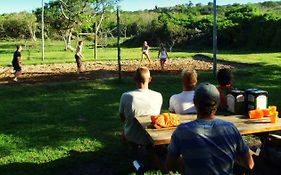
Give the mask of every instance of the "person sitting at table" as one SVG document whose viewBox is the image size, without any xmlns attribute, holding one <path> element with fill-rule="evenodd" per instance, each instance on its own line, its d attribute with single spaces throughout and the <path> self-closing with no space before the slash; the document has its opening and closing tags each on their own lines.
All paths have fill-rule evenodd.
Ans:
<svg viewBox="0 0 281 175">
<path fill-rule="evenodd" d="M 177 94 L 171 96 L 169 102 L 169 111 L 173 113 L 180 114 L 196 113 L 196 110 L 193 102 L 194 92 L 193 88 L 196 86 L 197 82 L 197 74 L 195 70 L 191 69 L 183 69 L 181 73 L 182 84 L 183 86 L 183 90 L 181 93 Z"/>
<path fill-rule="evenodd" d="M 219 70 L 217 74 L 218 87 L 217 88 L 220 94 L 220 101 L 219 110 L 226 110 L 227 108 L 227 106 L 226 95 L 230 93 L 232 89 L 232 81 L 233 77 L 231 69 L 227 68 L 223 68 Z"/>
<path fill-rule="evenodd" d="M 172 135 L 170 143 L 167 150 L 166 169 L 168 171 L 173 170 L 179 157 L 182 157 L 184 165 L 184 174 L 198 175 L 211 174 L 233 174 L 233 169 L 235 160 L 238 160 L 241 165 L 249 169 L 253 169 L 254 162 L 249 148 L 243 140 L 238 130 L 233 123 L 217 119 L 216 119 L 215 115 L 220 99 L 219 93 L 216 87 L 209 83 L 201 83 L 196 88 L 194 96 L 194 103 L 197 110 L 197 119 L 193 121 L 181 124 L 178 126 Z"/>
<path fill-rule="evenodd" d="M 134 77 L 136 83 L 137 89 L 135 90 L 123 93 L 120 100 L 119 113 L 120 111 L 120 118 L 123 124 L 124 124 L 124 128 L 123 133 L 125 138 L 133 150 L 133 151 L 137 151 L 136 149 L 141 147 L 145 147 L 149 146 L 150 142 L 144 131 L 134 118 L 144 115 L 158 115 L 160 112 L 163 100 L 162 95 L 158 92 L 149 89 L 149 84 L 151 81 L 150 70 L 146 67 L 141 67 L 136 70 Z"/>
</svg>

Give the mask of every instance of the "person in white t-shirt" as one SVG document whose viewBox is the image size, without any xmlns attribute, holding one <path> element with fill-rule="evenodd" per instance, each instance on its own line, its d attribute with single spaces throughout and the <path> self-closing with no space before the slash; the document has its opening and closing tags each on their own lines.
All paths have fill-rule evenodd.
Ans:
<svg viewBox="0 0 281 175">
<path fill-rule="evenodd" d="M 149 89 L 149 83 L 151 82 L 151 78 L 150 73 L 147 67 L 139 67 L 136 71 L 134 78 L 137 88 L 136 90 L 131 91 L 123 93 L 120 100 L 120 104 L 119 108 L 120 118 L 124 125 L 124 135 L 127 141 L 135 145 L 147 145 L 150 143 L 144 131 L 134 118 L 144 115 L 158 115 L 160 112 L 163 100 L 162 95 L 158 92 Z"/>
<path fill-rule="evenodd" d="M 195 70 L 188 69 L 184 69 L 181 74 L 181 77 L 183 86 L 183 90 L 181 93 L 177 94 L 171 96 L 169 102 L 169 111 L 173 113 L 180 114 L 196 113 L 196 110 L 193 101 L 194 94 L 194 90 L 193 90 L 197 83 L 197 74 Z"/>
</svg>

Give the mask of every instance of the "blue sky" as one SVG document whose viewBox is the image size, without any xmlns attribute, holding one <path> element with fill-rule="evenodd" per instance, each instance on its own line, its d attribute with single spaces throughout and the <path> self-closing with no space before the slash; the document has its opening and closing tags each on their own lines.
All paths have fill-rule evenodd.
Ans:
<svg viewBox="0 0 281 175">
<path fill-rule="evenodd" d="M 156 5 L 159 7 L 165 7 L 174 6 L 174 5 L 187 3 L 190 1 L 188 0 L 122 0 L 120 4 L 122 10 L 129 10 L 133 11 L 143 9 L 151 9 L 155 7 Z M 0 0 L 0 14 L 14 12 L 27 11 L 31 11 L 39 7 L 41 7 L 42 0 Z M 220 5 L 230 4 L 237 3 L 248 3 L 263 2 L 267 0 L 217 0 L 217 4 Z M 199 3 L 206 4 L 213 0 L 191 0 L 193 4 Z M 44 2 L 49 2 L 49 0 L 44 0 Z M 279 1 L 277 0 L 271 0 L 274 1 Z"/>
</svg>

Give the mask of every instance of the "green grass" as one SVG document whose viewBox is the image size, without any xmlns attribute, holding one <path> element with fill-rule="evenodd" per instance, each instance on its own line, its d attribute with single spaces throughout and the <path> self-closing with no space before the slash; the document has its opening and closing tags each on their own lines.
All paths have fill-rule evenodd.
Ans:
<svg viewBox="0 0 281 175">
<path fill-rule="evenodd" d="M 23 48 L 22 55 L 22 63 L 26 65 L 35 64 L 42 64 L 42 58 L 41 45 L 40 41 L 35 42 L 27 41 L 2 41 L 0 44 L 0 49 L 1 47 L 0 54 L 1 58 L 0 61 L 0 65 L 4 66 L 11 65 L 12 56 L 15 50 L 15 46 L 18 44 L 27 45 Z M 44 63 L 50 64 L 59 63 L 74 63 L 75 61 L 74 56 L 75 52 L 68 51 L 64 51 L 64 43 L 61 41 L 55 41 L 47 40 L 45 44 L 45 58 Z M 117 47 L 99 47 L 97 52 L 98 54 L 98 60 L 117 60 Z M 122 47 L 121 50 L 121 54 L 122 60 L 139 60 L 141 56 L 141 47 L 137 48 L 126 48 Z M 90 41 L 86 41 L 83 49 L 84 61 L 94 61 L 93 52 L 93 46 Z M 174 52 L 168 55 L 172 58 L 192 57 L 193 53 L 180 52 Z M 152 48 L 150 53 L 152 59 L 157 59 L 158 52 L 158 48 Z M 74 44 L 77 41 L 73 41 Z M 75 44 L 72 45 L 75 46 Z"/>
<path fill-rule="evenodd" d="M 45 175 L 62 174 L 85 164 L 93 163 L 105 169 L 109 167 L 115 170 L 117 174 L 129 174 L 133 172 L 130 156 L 127 152 L 125 146 L 121 144 L 119 138 L 121 126 L 118 116 L 118 108 L 120 95 L 125 91 L 135 89 L 134 84 L 131 79 L 125 79 L 120 82 L 115 79 L 104 80 L 46 84 L 38 85 L 0 86 L 1 105 L 0 110 L 1 121 L 0 126 L 0 170 L 2 175 L 23 174 L 47 174 Z M 279 86 L 281 82 L 280 75 L 280 67 L 260 67 L 249 70 L 238 70 L 234 72 L 236 79 L 235 83 L 237 88 L 254 87 L 261 88 L 269 91 L 270 104 L 275 104 L 280 109 L 281 100 L 278 96 Z M 164 102 L 162 107 L 163 111 L 167 111 L 169 97 L 173 94 L 181 91 L 180 77 L 171 75 L 169 76 L 155 76 L 151 84 L 151 89 L 157 90 L 163 94 Z M 199 82 L 206 81 L 216 83 L 211 72 L 201 72 L 199 75 Z M 265 74 L 263 68 L 272 70 L 273 74 Z"/>
<path fill-rule="evenodd" d="M 119 137 L 122 126 L 118 117 L 119 100 L 122 93 L 136 88 L 130 77 L 119 82 L 114 78 L 105 80 L 70 82 L 30 85 L 0 85 L 0 92 L 1 103 L 0 108 L 0 175 L 60 175 L 78 169 L 93 168 L 92 164 L 105 170 L 114 169 L 114 174 L 131 174 L 133 170 L 131 158 L 127 151 L 125 146 L 121 144 Z M 235 69 L 234 74 L 234 81 L 235 87 L 244 89 L 253 87 L 269 91 L 269 104 L 275 105 L 281 110 L 280 88 L 281 80 L 281 63 L 280 65 L 281 53 L 239 53 L 223 52 L 217 56 L 221 60 L 251 64 L 250 67 Z M 173 94 L 182 91 L 179 76 L 171 75 L 156 76 L 152 79 L 151 88 L 162 93 L 164 100 L 162 111 L 167 111 L 169 97 Z M 72 57 L 63 59 L 63 52 L 56 42 L 53 46 L 49 41 L 50 53 L 46 53 L 46 61 L 50 59 L 52 63 L 72 61 L 73 53 L 64 53 Z M 1 42 L 0 58 L 0 64 L 5 65 L 9 63 L 15 42 Z M 199 72 L 199 82 L 208 81 L 212 83 L 216 82 L 211 72 Z M 127 56 L 139 54 L 139 48 L 123 49 Z M 190 57 L 198 52 L 174 52 L 179 57 Z M 35 56 L 29 60 L 28 64 L 40 64 L 40 59 Z M 104 52 L 104 54 L 114 54 L 114 49 L 110 53 Z M 40 55 L 39 51 L 31 54 Z M 84 51 L 89 55 L 88 51 Z M 210 54 L 205 52 L 202 54 Z"/>
<path fill-rule="evenodd" d="M 14 51 L 17 44 L 22 44 L 27 46 L 22 52 L 22 63 L 25 65 L 38 64 L 42 64 L 41 44 L 39 39 L 37 42 L 25 41 L 0 41 L 0 66 L 6 66 L 11 65 L 12 56 Z M 281 52 L 271 53 L 236 52 L 228 51 L 219 51 L 217 56 L 219 60 L 229 61 L 241 63 L 257 63 L 273 65 L 281 65 Z M 68 51 L 64 51 L 64 43 L 60 41 L 47 40 L 45 44 L 45 58 L 44 63 L 50 64 L 59 63 L 75 63 L 74 52 Z M 194 51 L 196 50 L 183 51 L 175 49 L 175 51 L 169 53 L 169 58 L 190 58 L 196 54 L 200 53 L 212 57 L 212 51 L 208 50 Z M 114 47 L 107 47 L 103 48 L 98 48 L 98 60 L 117 60 L 117 49 Z M 121 60 L 139 60 L 141 56 L 140 48 L 127 48 L 123 47 L 121 50 Z M 85 61 L 94 61 L 93 54 L 92 44 L 90 41 L 86 41 L 83 51 Z M 151 48 L 150 53 L 152 59 L 157 59 L 158 49 L 159 48 L 155 48 Z M 75 41 L 73 41 L 73 45 L 75 49 Z"/>
</svg>

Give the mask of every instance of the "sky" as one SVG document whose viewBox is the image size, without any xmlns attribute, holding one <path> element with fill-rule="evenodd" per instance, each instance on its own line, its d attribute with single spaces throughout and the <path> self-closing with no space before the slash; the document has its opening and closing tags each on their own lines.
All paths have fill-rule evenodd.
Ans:
<svg viewBox="0 0 281 175">
<path fill-rule="evenodd" d="M 120 4 L 121 8 L 121 10 L 126 11 L 134 11 L 138 10 L 151 9 L 155 8 L 155 6 L 162 7 L 168 7 L 173 6 L 179 4 L 184 4 L 189 2 L 189 0 L 121 0 Z M 28 11 L 30 12 L 35 9 L 42 6 L 42 0 L 4 0 L 0 0 L 0 14 L 24 11 Z M 263 2 L 267 0 L 217 0 L 217 4 L 219 5 L 223 5 L 237 3 L 243 4 L 248 3 L 252 3 Z M 191 0 L 192 3 L 195 4 L 199 3 L 206 4 L 213 0 Z M 43 0 L 46 3 L 50 1 L 51 0 Z M 270 0 L 273 1 L 279 1 L 277 0 Z"/>
</svg>

